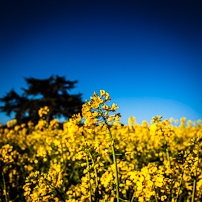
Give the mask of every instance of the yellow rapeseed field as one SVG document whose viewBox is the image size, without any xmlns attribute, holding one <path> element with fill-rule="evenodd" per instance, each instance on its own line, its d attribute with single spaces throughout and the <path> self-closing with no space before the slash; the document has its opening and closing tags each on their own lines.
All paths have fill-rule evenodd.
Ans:
<svg viewBox="0 0 202 202">
<path fill-rule="evenodd" d="M 59 122 L 55 119 L 51 120 L 47 120 L 47 116 L 49 112 L 48 106 L 39 109 L 40 120 L 36 126 L 31 121 L 26 124 L 17 125 L 17 120 L 12 120 L 7 123 L 7 127 L 0 125 L 0 201 L 3 202 L 41 202 L 45 201 L 68 202 L 91 202 L 95 201 L 110 202 L 118 201 L 135 202 L 155 202 L 168 201 L 172 202 L 187 201 L 187 202 L 202 201 L 202 126 L 200 120 L 194 123 L 183 118 L 179 126 L 176 126 L 174 119 L 165 120 L 160 116 L 154 117 L 150 124 L 144 121 L 142 125 L 136 124 L 134 117 L 130 117 L 128 126 L 120 123 L 120 114 L 116 112 L 117 104 L 108 105 L 111 96 L 102 89 L 99 96 L 96 92 L 83 106 L 81 114 L 76 114 L 67 121 L 63 123 L 63 127 L 59 127 Z"/>
</svg>

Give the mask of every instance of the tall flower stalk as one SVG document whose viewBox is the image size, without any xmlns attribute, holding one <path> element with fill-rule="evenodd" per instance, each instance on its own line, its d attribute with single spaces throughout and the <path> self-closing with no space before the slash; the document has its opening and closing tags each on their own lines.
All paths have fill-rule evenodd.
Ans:
<svg viewBox="0 0 202 202">
<path fill-rule="evenodd" d="M 103 90 L 101 90 L 100 93 L 101 94 L 99 97 L 97 93 L 94 93 L 93 96 L 90 101 L 86 100 L 86 102 L 83 106 L 82 109 L 82 113 L 83 119 L 86 119 L 83 126 L 88 127 L 99 122 L 100 121 L 104 120 L 104 122 L 108 127 L 108 132 L 110 137 L 112 153 L 113 157 L 113 161 L 115 169 L 116 192 L 117 202 L 119 202 L 120 198 L 119 197 L 119 187 L 118 172 L 116 158 L 114 143 L 114 140 L 112 136 L 111 132 L 109 128 L 109 123 L 115 121 L 119 121 L 121 116 L 119 113 L 115 114 L 110 116 L 109 113 L 112 112 L 116 112 L 114 111 L 118 108 L 116 104 L 113 104 L 112 107 L 107 105 L 106 102 L 110 101 L 111 100 L 109 94 L 107 93 Z"/>
<path fill-rule="evenodd" d="M 115 173 L 116 187 L 117 201 L 119 201 L 119 188 L 118 173 L 117 164 L 115 150 L 114 145 L 114 141 L 112 137 L 111 131 L 110 130 L 108 126 L 108 130 L 110 138 L 112 151 L 113 156 L 113 160 L 115 168 Z M 106 125 L 108 125 L 107 121 L 104 115 L 100 109 L 100 112 L 103 118 Z"/>
</svg>

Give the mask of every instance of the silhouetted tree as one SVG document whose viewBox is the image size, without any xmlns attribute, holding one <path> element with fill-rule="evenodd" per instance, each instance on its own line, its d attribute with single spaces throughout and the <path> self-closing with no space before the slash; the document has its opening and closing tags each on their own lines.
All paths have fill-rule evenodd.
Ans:
<svg viewBox="0 0 202 202">
<path fill-rule="evenodd" d="M 49 79 L 45 79 L 25 78 L 28 85 L 28 89 L 22 88 L 23 92 L 22 96 L 18 95 L 13 89 L 4 97 L 0 99 L 0 101 L 4 103 L 4 106 L 1 106 L 0 109 L 1 112 L 5 112 L 9 117 L 13 111 L 15 114 L 15 118 L 17 119 L 18 123 L 27 122 L 31 119 L 35 124 L 39 120 L 38 111 L 41 107 L 48 106 L 50 110 L 49 115 L 49 119 L 51 119 L 63 116 L 67 118 L 71 117 L 74 114 L 80 112 L 83 103 L 81 99 L 82 94 L 78 94 L 70 95 L 69 91 L 74 88 L 77 81 L 66 81 L 65 77 L 56 76 L 55 79 L 52 75 Z"/>
</svg>

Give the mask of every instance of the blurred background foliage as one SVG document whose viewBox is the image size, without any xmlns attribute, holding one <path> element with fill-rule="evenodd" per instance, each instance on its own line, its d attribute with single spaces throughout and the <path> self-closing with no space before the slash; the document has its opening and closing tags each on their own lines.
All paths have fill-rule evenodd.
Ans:
<svg viewBox="0 0 202 202">
<path fill-rule="evenodd" d="M 24 94 L 20 95 L 17 93 L 13 89 L 0 99 L 4 106 L 0 106 L 0 111 L 6 113 L 9 117 L 13 112 L 15 115 L 15 119 L 17 119 L 18 123 L 26 123 L 31 120 L 35 125 L 39 119 L 38 111 L 41 107 L 48 106 L 50 110 L 48 116 L 49 119 L 64 117 L 65 118 L 70 118 L 72 115 L 80 112 L 83 103 L 81 98 L 82 94 L 72 94 L 68 93 L 75 87 L 75 84 L 79 81 L 69 81 L 64 78 L 66 77 L 54 76 L 56 77 L 51 76 L 51 77 L 47 79 L 25 78 L 26 82 L 27 82 L 28 88 L 22 88 Z"/>
</svg>

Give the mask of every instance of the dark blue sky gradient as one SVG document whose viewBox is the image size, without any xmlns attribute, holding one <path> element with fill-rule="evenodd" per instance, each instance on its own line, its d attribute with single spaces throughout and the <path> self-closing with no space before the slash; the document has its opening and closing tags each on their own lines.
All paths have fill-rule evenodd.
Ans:
<svg viewBox="0 0 202 202">
<path fill-rule="evenodd" d="M 130 1 L 126 0 L 118 1 L 104 1 L 98 0 L 94 1 L 60 0 L 54 1 L 40 0 L 13 1 L 3 0 L 0 3 L 0 87 L 0 97 L 5 96 L 13 87 L 20 95 L 22 92 L 21 87 L 27 87 L 24 78 L 31 77 L 44 79 L 54 75 L 65 76 L 67 80 L 78 80 L 77 88 L 71 93 L 83 93 L 83 100 L 90 98 L 94 91 L 105 90 L 110 94 L 112 101 L 120 107 L 118 111 L 122 114 L 121 122 L 126 123 L 130 116 L 134 116 L 141 125 L 143 120 L 149 121 L 156 115 L 161 115 L 165 118 L 179 119 L 185 117 L 194 121 L 202 118 L 202 31 L 202 3 L 198 1 L 148 1 Z M 0 122 L 5 123 L 10 119 L 1 113 Z"/>
</svg>

